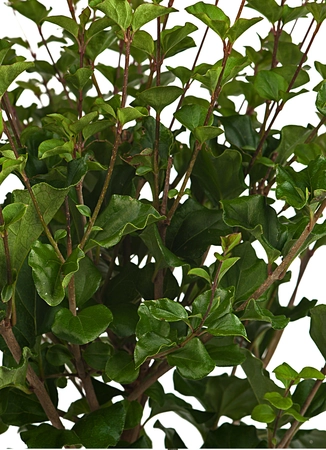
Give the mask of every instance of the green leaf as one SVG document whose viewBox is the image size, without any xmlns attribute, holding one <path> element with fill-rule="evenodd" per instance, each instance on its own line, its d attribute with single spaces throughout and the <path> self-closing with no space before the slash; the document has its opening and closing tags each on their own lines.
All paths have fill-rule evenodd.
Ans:
<svg viewBox="0 0 326 450">
<path fill-rule="evenodd" d="M 26 431 L 24 431 L 20 434 L 21 438 L 29 448 L 40 448 L 40 442 L 43 449 L 48 448 L 60 448 L 68 446 L 73 446 L 81 444 L 81 440 L 74 431 L 62 429 L 58 429 L 48 424 L 44 423 L 38 426 L 33 426 Z"/>
<path fill-rule="evenodd" d="M 118 442 L 123 430 L 125 421 L 125 409 L 121 402 L 112 405 L 98 410 L 84 416 L 76 423 L 72 429 L 79 437 L 83 446 L 87 448 L 101 448 L 114 447 Z"/>
<path fill-rule="evenodd" d="M 205 346 L 210 356 L 218 367 L 233 367 L 242 364 L 246 358 L 244 354 L 242 353 L 240 348 L 237 344 L 223 345 L 220 337 L 217 337 L 210 340 Z M 224 338 L 227 340 L 230 338 Z M 231 340 L 232 343 L 232 337 Z"/>
<path fill-rule="evenodd" d="M 66 16 L 59 15 L 57 16 L 46 17 L 44 20 L 45 21 L 58 25 L 70 34 L 75 38 L 78 39 L 78 33 L 79 29 L 78 25 L 75 20 Z"/>
<path fill-rule="evenodd" d="M 177 98 L 181 96 L 184 90 L 175 86 L 156 86 L 143 91 L 138 95 L 137 99 L 144 104 L 153 107 L 156 112 L 161 112 L 165 107 L 174 102 Z"/>
<path fill-rule="evenodd" d="M 16 368 L 8 368 L 4 366 L 0 367 L 0 389 L 8 388 L 13 387 L 22 391 L 30 395 L 30 390 L 26 384 L 26 376 L 28 365 L 28 359 L 30 356 L 30 351 L 26 346 L 23 350 L 22 360 Z"/>
<path fill-rule="evenodd" d="M 15 79 L 23 72 L 28 69 L 34 66 L 34 62 L 16 62 L 10 65 L 0 65 L 0 99 L 10 86 Z"/>
<path fill-rule="evenodd" d="M 323 380 L 325 379 L 325 375 L 323 373 L 316 369 L 311 367 L 305 367 L 299 372 L 298 377 L 300 377 L 302 379 L 312 379 Z"/>
<path fill-rule="evenodd" d="M 96 244 L 106 248 L 111 247 L 119 242 L 123 236 L 144 228 L 154 222 L 155 222 L 164 218 L 150 205 L 145 204 L 128 196 L 117 195 L 113 195 L 109 204 L 96 220 L 95 225 L 103 230 L 98 232 L 92 233 L 89 244 L 86 247 L 87 250 Z"/>
<path fill-rule="evenodd" d="M 213 126 L 197 126 L 193 131 L 193 133 L 196 139 L 201 144 L 205 143 L 207 141 L 215 138 L 224 132 L 224 131 L 217 127 Z"/>
<path fill-rule="evenodd" d="M 230 20 L 221 9 L 214 5 L 203 3 L 205 2 L 199 2 L 195 4 L 184 9 L 196 17 L 204 23 L 210 28 L 214 31 L 223 39 L 226 37 L 226 34 L 230 26 Z"/>
<path fill-rule="evenodd" d="M 293 403 L 291 399 L 289 397 L 285 397 L 280 394 L 281 393 L 275 392 L 269 392 L 264 395 L 265 399 L 269 401 L 272 405 L 278 409 L 285 410 L 287 410 L 292 407 Z"/>
<path fill-rule="evenodd" d="M 86 128 L 86 126 L 90 124 L 92 121 L 98 117 L 98 113 L 97 111 L 93 111 L 83 116 L 77 121 L 70 125 L 69 126 L 69 127 L 76 135 L 82 131 Z"/>
<path fill-rule="evenodd" d="M 81 214 L 86 217 L 88 217 L 90 218 L 92 214 L 90 208 L 86 205 L 76 205 L 76 207 L 80 213 Z"/>
<path fill-rule="evenodd" d="M 245 328 L 237 316 L 231 313 L 225 315 L 219 319 L 215 321 L 214 328 L 208 325 L 207 332 L 215 336 L 240 336 L 244 338 L 249 341 Z"/>
<path fill-rule="evenodd" d="M 139 30 L 134 34 L 132 42 L 132 47 L 134 47 L 146 53 L 151 56 L 155 55 L 154 54 L 154 41 L 151 35 L 143 30 Z"/>
<path fill-rule="evenodd" d="M 119 351 L 107 360 L 105 368 L 105 372 L 108 377 L 113 380 L 117 382 L 122 384 L 126 384 L 131 383 L 136 380 L 139 374 L 139 368 L 135 369 L 135 362 L 132 356 L 128 353 L 124 351 Z"/>
<path fill-rule="evenodd" d="M 74 250 L 65 263 L 62 263 L 52 246 L 48 244 L 43 244 L 37 240 L 29 253 L 28 264 L 32 267 L 33 275 L 33 279 L 37 290 L 41 298 L 47 302 L 51 306 L 56 306 L 61 303 L 65 295 L 65 291 L 64 289 L 68 284 L 73 274 L 78 271 L 79 265 L 79 260 L 85 256 L 83 251 L 78 248 L 78 247 Z"/>
<path fill-rule="evenodd" d="M 8 205 L 4 207 L 2 211 L 4 223 L 4 226 L 1 226 L 0 229 L 7 229 L 13 224 L 21 219 L 24 215 L 26 213 L 27 205 L 20 203 L 14 203 Z"/>
<path fill-rule="evenodd" d="M 262 404 L 255 406 L 255 407 L 252 412 L 251 417 L 254 420 L 265 423 L 270 423 L 274 421 L 276 417 L 276 414 L 272 407 L 266 404 Z"/>
<path fill-rule="evenodd" d="M 88 82 L 89 82 L 90 78 L 92 75 L 92 70 L 88 68 L 80 68 L 76 70 L 76 72 L 68 74 L 65 76 L 66 80 L 72 83 L 75 88 L 79 90 L 83 90 Z"/>
<path fill-rule="evenodd" d="M 283 315 L 275 316 L 272 312 L 267 309 L 260 307 L 259 303 L 252 299 L 251 299 L 248 304 L 241 318 L 242 321 L 249 320 L 262 321 L 270 323 L 272 327 L 276 330 L 280 330 L 285 328 L 288 323 L 289 323 L 290 319 Z"/>
<path fill-rule="evenodd" d="M 321 114 L 326 115 L 326 82 L 323 82 L 321 85 L 320 89 L 318 91 L 316 99 L 316 106 L 318 110 Z"/>
<path fill-rule="evenodd" d="M 137 342 L 134 353 L 135 367 L 136 369 L 141 366 L 146 359 L 154 356 L 160 352 L 166 350 L 171 347 L 175 345 L 175 342 L 168 338 L 157 334 L 151 331 L 142 335 Z"/>
<path fill-rule="evenodd" d="M 61 139 L 50 139 L 42 142 L 38 149 L 38 155 L 39 159 L 44 159 L 56 155 L 58 155 L 67 159 L 70 160 L 72 159 L 72 153 L 74 149 L 74 145 L 72 141 L 65 141 Z"/>
<path fill-rule="evenodd" d="M 283 7 L 279 6 L 275 0 L 265 0 L 263 5 L 260 0 L 248 0 L 246 7 L 247 6 L 248 6 L 254 9 L 259 12 L 267 18 L 272 24 L 279 20 L 282 15 L 283 9 Z"/>
<path fill-rule="evenodd" d="M 113 319 L 111 311 L 103 305 L 94 305 L 80 311 L 77 316 L 74 316 L 71 311 L 65 308 L 60 309 L 56 314 L 54 323 L 52 327 L 52 332 L 59 338 L 74 344 L 82 345 L 95 340 L 99 335 L 105 331 Z"/>
<path fill-rule="evenodd" d="M 144 25 L 149 22 L 157 18 L 170 13 L 177 11 L 173 8 L 169 8 L 161 6 L 157 4 L 153 4 L 143 3 L 138 6 L 134 12 L 132 20 L 132 27 L 133 31 L 136 31 Z"/>
<path fill-rule="evenodd" d="M 192 33 L 198 29 L 193 23 L 186 22 L 183 26 L 176 26 L 170 29 L 166 29 L 161 32 L 161 42 L 163 53 L 166 57 L 172 56 L 172 51 L 178 49 L 178 45 L 182 44 L 187 39 L 188 35 Z"/>
<path fill-rule="evenodd" d="M 252 121 L 251 117 L 247 115 L 239 116 L 241 115 L 233 115 L 226 117 L 221 117 L 219 118 L 225 130 L 225 135 L 227 140 L 230 144 L 236 148 L 241 149 L 256 150 L 259 140 L 259 136 L 254 127 Z"/>
<path fill-rule="evenodd" d="M 149 309 L 150 313 L 158 320 L 165 320 L 169 322 L 174 322 L 182 320 L 188 320 L 188 315 L 186 310 L 181 304 L 166 298 L 161 298 L 163 299 L 159 299 L 151 301 L 146 301 L 145 304 Z"/>
<path fill-rule="evenodd" d="M 296 384 L 300 379 L 298 376 L 298 372 L 295 371 L 289 364 L 285 363 L 283 363 L 274 369 L 273 371 L 275 374 L 276 378 L 280 380 L 284 385 L 287 388 L 293 384 Z"/>
<path fill-rule="evenodd" d="M 71 353 L 67 347 L 61 344 L 55 344 L 50 346 L 46 354 L 46 358 L 49 363 L 55 366 L 61 366 L 65 364 L 69 364 L 69 363 L 73 357 L 72 353 Z"/>
<path fill-rule="evenodd" d="M 277 198 L 285 200 L 289 205 L 299 210 L 303 208 L 307 203 L 309 199 L 308 182 L 306 172 L 296 172 L 291 166 L 285 167 L 278 166 L 277 171 L 277 175 L 276 180 L 277 184 L 276 193 Z"/>
<path fill-rule="evenodd" d="M 17 0 L 11 0 L 10 5 L 13 9 L 17 11 L 24 16 L 28 18 L 34 22 L 38 25 L 41 25 L 41 23 L 51 10 L 47 10 L 45 6 L 36 0 L 29 0 L 25 1 Z"/>
<path fill-rule="evenodd" d="M 310 312 L 311 318 L 310 331 L 310 335 L 313 340 L 317 346 L 319 350 L 325 359 L 326 361 L 326 305 L 321 304 L 314 307 Z"/>
<path fill-rule="evenodd" d="M 130 107 L 127 107 L 123 108 L 118 108 L 117 112 L 117 116 L 119 121 L 123 125 L 133 120 L 139 119 L 144 117 L 148 115 L 148 112 L 146 108 L 140 107 L 136 107 L 134 108 Z"/>
<path fill-rule="evenodd" d="M 322 4 L 312 3 L 308 3 L 304 6 L 306 6 L 307 10 L 311 13 L 318 24 L 322 23 L 325 20 L 326 16 L 326 5 Z"/>
<path fill-rule="evenodd" d="M 1 391 L 0 402 L 1 418 L 4 423 L 10 423 L 10 424 L 18 427 L 35 422 L 47 421 L 47 417 L 36 395 L 30 393 L 28 394 L 15 388 L 7 388 Z"/>
<path fill-rule="evenodd" d="M 140 424 L 143 414 L 143 408 L 141 404 L 137 401 L 133 401 L 129 402 L 128 400 L 123 400 L 123 403 L 126 411 L 126 415 L 124 429 L 127 430 L 134 428 Z"/>
<path fill-rule="evenodd" d="M 263 98 L 269 100 L 279 101 L 283 96 L 286 91 L 288 86 L 286 80 L 282 76 L 275 73 L 269 70 L 270 71 L 264 70 L 260 70 L 256 76 L 254 82 L 254 86 L 259 95 Z"/>
<path fill-rule="evenodd" d="M 188 270 L 188 275 L 193 275 L 204 279 L 211 285 L 212 280 L 209 274 L 205 269 L 201 268 L 194 268 L 189 271 Z"/>
<path fill-rule="evenodd" d="M 165 448 L 176 448 L 180 449 L 187 448 L 177 432 L 172 428 L 167 428 L 165 427 L 157 420 L 152 427 L 160 429 L 165 433 L 164 445 L 165 443 Z"/>
<path fill-rule="evenodd" d="M 241 233 L 233 233 L 231 234 L 226 236 L 222 236 L 221 239 L 221 244 L 223 252 L 225 255 L 231 252 L 233 248 L 240 244 L 242 237 Z"/>
<path fill-rule="evenodd" d="M 132 22 L 132 10 L 130 5 L 127 0 L 105 0 L 101 1 L 97 0 L 90 0 L 89 5 L 93 8 L 98 9 L 111 19 L 125 32 Z"/>
<path fill-rule="evenodd" d="M 155 259 L 156 263 L 156 270 L 166 267 L 179 267 L 184 265 L 185 263 L 175 255 L 164 245 L 161 237 L 158 230 L 157 226 L 154 224 L 146 227 L 146 229 L 139 236 L 146 245 Z"/>
<path fill-rule="evenodd" d="M 240 258 L 241 257 L 228 257 L 228 258 L 222 261 L 218 277 L 218 281 L 220 282 L 223 277 L 228 271 Z"/>
<path fill-rule="evenodd" d="M 269 260 L 272 262 L 280 255 L 280 251 L 283 243 L 281 237 L 281 227 L 274 209 L 266 203 L 266 198 L 262 196 L 252 195 L 253 196 L 241 197 L 230 200 L 225 200 L 221 201 L 223 212 L 223 218 L 227 225 L 235 227 L 240 227 L 251 232 L 250 233 L 261 243 L 265 250 Z"/>
<path fill-rule="evenodd" d="M 83 352 L 83 357 L 87 364 L 91 367 L 97 370 L 104 371 L 106 364 L 108 360 L 112 355 L 113 349 L 110 344 L 98 340 L 90 343 Z"/>
<path fill-rule="evenodd" d="M 190 105 L 183 105 L 179 110 L 174 113 L 174 117 L 183 125 L 191 131 L 192 131 L 199 126 L 203 126 L 207 115 L 207 108 L 196 104 Z"/>
<path fill-rule="evenodd" d="M 237 19 L 230 29 L 227 32 L 227 36 L 233 44 L 245 31 L 246 31 L 254 25 L 262 20 L 262 18 L 257 18 L 246 19 L 242 18 Z"/>
<path fill-rule="evenodd" d="M 224 423 L 215 430 L 210 430 L 207 434 L 204 441 L 202 448 L 215 448 L 218 442 L 219 448 L 259 448 L 260 445 L 264 445 L 265 442 L 260 440 L 258 436 L 258 430 L 253 426 L 248 426 L 242 423 L 238 425 L 234 425 L 229 423 Z"/>
<path fill-rule="evenodd" d="M 167 358 L 168 363 L 172 366 L 176 366 L 180 374 L 184 377 L 192 380 L 196 380 L 206 376 L 215 368 L 215 364 L 209 355 L 202 342 L 197 337 L 188 342 L 185 346 L 176 350 L 168 355 Z"/>
</svg>

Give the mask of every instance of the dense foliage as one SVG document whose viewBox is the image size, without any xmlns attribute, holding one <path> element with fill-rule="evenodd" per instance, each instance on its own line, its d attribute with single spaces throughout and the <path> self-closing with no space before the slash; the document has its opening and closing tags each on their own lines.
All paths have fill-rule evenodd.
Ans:
<svg viewBox="0 0 326 450">
<path fill-rule="evenodd" d="M 326 222 L 321 218 L 326 205 L 326 81 L 315 87 L 318 126 L 300 126 L 290 122 L 280 130 L 274 126 L 286 103 L 299 94 L 303 100 L 311 70 L 326 78 L 326 65 L 316 61 L 314 69 L 308 66 L 307 55 L 326 16 L 326 2 L 312 1 L 294 6 L 288 0 L 238 0 L 238 15 L 231 19 L 212 1 L 194 3 L 181 13 L 176 10 L 182 2 L 123 0 L 60 1 L 67 15 L 54 15 L 45 0 L 9 0 L 9 7 L 30 20 L 39 36 L 39 52 L 32 51 L 27 38 L 0 39 L 1 157 L 0 183 L 13 172 L 25 186 L 8 195 L 0 210 L 0 277 L 1 299 L 0 348 L 3 353 L 3 365 L 0 369 L 0 432 L 5 433 L 10 424 L 21 427 L 21 437 L 28 447 L 152 447 L 141 416 L 146 403 L 152 416 L 172 410 L 195 426 L 203 436 L 203 447 L 325 447 L 326 431 L 298 430 L 302 423 L 326 410 L 325 368 L 303 367 L 300 373 L 285 363 L 275 369 L 275 383 L 266 369 L 288 322 L 311 317 L 310 336 L 326 359 L 326 306 L 308 298 L 296 299 L 297 287 L 315 250 L 326 243 Z M 290 265 L 298 256 L 301 264 L 296 287 L 286 307 L 279 303 L 279 287 L 290 280 Z M 57 409 L 58 398 L 74 383 L 81 396 L 65 411 Z M 237 50 L 238 38 L 243 42 L 263 19 L 266 32 L 259 37 L 260 48 L 253 48 L 249 40 Z M 185 447 L 176 430 L 166 428 L 158 421 L 156 426 L 165 432 L 167 448 Z M 175 394 L 165 394 L 159 378 L 174 367 Z M 203 410 L 196 410 L 177 395 L 197 397 Z M 197 62 L 203 44 L 210 48 L 211 62 Z M 233 367 L 231 375 L 209 376 L 215 367 Z M 291 40 L 299 21 L 304 27 L 300 43 Z M 33 99 L 28 105 L 19 99 L 28 90 Z M 257 241 L 265 251 L 263 260 L 256 255 Z M 237 378 L 237 366 L 241 365 L 247 378 Z M 250 415 L 256 425 L 246 425 L 241 419 Z M 199 23 L 208 27 L 202 36 L 196 30 Z M 169 26 L 173 16 L 178 18 L 178 25 Z M 64 428 L 62 418 L 69 420 L 72 426 Z M 233 423 L 219 423 L 223 415 Z"/>
</svg>

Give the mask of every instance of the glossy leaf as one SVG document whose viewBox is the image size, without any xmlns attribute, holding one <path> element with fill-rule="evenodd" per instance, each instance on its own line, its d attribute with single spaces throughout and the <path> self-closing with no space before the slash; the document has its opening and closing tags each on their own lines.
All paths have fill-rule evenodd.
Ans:
<svg viewBox="0 0 326 450">
<path fill-rule="evenodd" d="M 250 300 L 242 316 L 241 315 L 241 320 L 245 321 L 246 320 L 255 320 L 260 321 L 269 322 L 274 329 L 281 329 L 285 328 L 288 323 L 289 323 L 290 319 L 283 315 L 276 316 L 270 311 L 264 308 L 260 307 L 259 303 L 254 300 Z"/>
<path fill-rule="evenodd" d="M 192 268 L 188 273 L 188 275 L 192 275 L 205 279 L 210 285 L 212 281 L 210 276 L 206 270 L 202 268 Z"/>
<path fill-rule="evenodd" d="M 4 225 L 0 227 L 0 231 L 3 226 L 3 229 L 7 229 L 13 224 L 21 219 L 24 215 L 26 213 L 27 205 L 20 203 L 14 203 L 8 205 L 4 207 L 2 211 L 4 223 Z"/>
<path fill-rule="evenodd" d="M 164 53 L 166 57 L 173 48 L 178 48 L 178 44 L 182 43 L 188 36 L 190 34 L 197 30 L 197 27 L 193 23 L 187 22 L 182 26 L 176 26 L 170 29 L 166 29 L 161 32 L 161 44 Z"/>
<path fill-rule="evenodd" d="M 202 342 L 198 338 L 194 338 L 183 347 L 174 351 L 167 356 L 168 363 L 173 366 L 176 366 L 181 376 L 193 380 L 199 379 L 209 374 L 215 367 L 215 363 L 210 357 Z"/>
<path fill-rule="evenodd" d="M 83 352 L 83 357 L 87 364 L 91 367 L 97 370 L 104 370 L 107 362 L 110 356 L 112 356 L 113 350 L 111 346 L 107 343 L 98 340 L 89 344 Z"/>
<path fill-rule="evenodd" d="M 117 117 L 121 124 L 123 125 L 133 120 L 134 120 L 145 117 L 147 114 L 148 116 L 148 111 L 144 108 L 139 108 L 125 107 L 117 110 Z"/>
<path fill-rule="evenodd" d="M 240 36 L 254 25 L 263 19 L 258 17 L 256 18 L 247 19 L 241 18 L 237 19 L 230 29 L 228 30 L 227 35 L 230 40 L 230 41 L 234 43 Z"/>
<path fill-rule="evenodd" d="M 276 408 L 279 409 L 283 410 L 287 410 L 292 407 L 293 403 L 291 399 L 289 397 L 285 397 L 280 394 L 281 393 L 275 392 L 269 392 L 265 394 L 264 398 L 269 401 L 270 404 Z"/>
<path fill-rule="evenodd" d="M 56 315 L 52 330 L 55 335 L 61 339 L 65 340 L 74 344 L 82 345 L 92 341 L 107 329 L 112 320 L 112 314 L 108 308 L 103 305 L 94 305 L 96 306 L 91 306 L 80 311 L 77 316 L 73 315 L 70 310 L 63 308 L 58 311 Z"/>
<path fill-rule="evenodd" d="M 8 388 L 13 387 L 22 391 L 30 395 L 30 390 L 26 384 L 26 378 L 28 363 L 28 359 L 30 356 L 30 350 L 25 347 L 23 353 L 21 361 L 17 368 L 9 368 L 4 366 L 0 367 L 0 389 Z"/>
<path fill-rule="evenodd" d="M 326 115 L 326 84 L 324 81 L 321 86 L 317 94 L 316 102 L 316 106 L 318 110 L 321 114 Z"/>
<path fill-rule="evenodd" d="M 87 448 L 106 448 L 109 446 L 115 446 L 119 440 L 121 434 L 123 430 L 125 419 L 125 409 L 120 401 L 119 402 L 107 407 L 102 408 L 84 416 L 74 426 L 72 429 L 78 436 L 83 446 Z"/>
<path fill-rule="evenodd" d="M 147 358 L 152 357 L 156 355 L 160 352 L 174 346 L 176 344 L 172 340 L 167 337 L 162 336 L 152 331 L 149 331 L 141 336 L 137 342 L 134 353 L 135 365 L 136 369 L 140 367 L 146 360 Z"/>
<path fill-rule="evenodd" d="M 240 336 L 248 340 L 246 330 L 241 322 L 236 315 L 230 313 L 225 315 L 218 320 L 216 320 L 214 324 L 214 328 L 208 325 L 207 332 L 215 336 Z"/>
<path fill-rule="evenodd" d="M 147 205 L 139 201 L 127 196 L 113 195 L 109 204 L 106 208 L 100 215 L 95 223 L 96 226 L 101 228 L 103 230 L 93 233 L 91 236 L 90 244 L 86 247 L 94 246 L 96 244 L 106 247 L 110 247 L 118 243 L 123 236 L 144 228 L 152 223 L 162 219 L 162 217 L 151 205 Z"/>
<path fill-rule="evenodd" d="M 173 322 L 181 320 L 187 320 L 188 316 L 187 312 L 181 304 L 163 297 L 162 299 L 159 299 L 151 301 L 146 301 L 145 305 L 146 304 L 149 309 L 149 311 L 156 319 L 161 320 L 165 320 L 169 322 Z"/>
</svg>

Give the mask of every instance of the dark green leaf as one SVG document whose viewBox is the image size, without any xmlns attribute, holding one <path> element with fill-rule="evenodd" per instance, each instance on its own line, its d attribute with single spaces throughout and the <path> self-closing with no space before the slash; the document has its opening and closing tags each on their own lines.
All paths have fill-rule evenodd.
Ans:
<svg viewBox="0 0 326 450">
<path fill-rule="evenodd" d="M 146 108 L 137 107 L 135 108 L 130 107 L 126 107 L 124 108 L 119 108 L 117 111 L 117 117 L 121 124 L 123 125 L 133 120 L 137 119 L 142 118 L 148 115 L 148 112 Z"/>
<path fill-rule="evenodd" d="M 145 362 L 147 358 L 154 356 L 160 352 L 166 350 L 170 347 L 172 347 L 176 344 L 172 340 L 166 337 L 159 335 L 152 331 L 151 331 L 142 335 L 139 339 L 136 344 L 134 355 L 136 369 Z"/>
<path fill-rule="evenodd" d="M 264 308 L 260 307 L 259 303 L 254 300 L 250 300 L 241 318 L 242 321 L 251 320 L 269 322 L 274 329 L 279 330 L 285 328 L 288 323 L 291 320 L 283 315 L 276 316 L 270 311 Z"/>
<path fill-rule="evenodd" d="M 277 187 L 276 192 L 277 198 L 285 200 L 287 203 L 297 209 L 302 209 L 307 203 L 309 198 L 308 183 L 307 177 L 305 172 L 295 172 L 292 167 L 284 167 L 279 166 L 277 170 Z"/>
<path fill-rule="evenodd" d="M 175 86 L 157 86 L 145 90 L 140 93 L 136 99 L 146 105 L 149 105 L 154 108 L 155 111 L 160 112 L 167 106 L 175 101 L 179 97 L 183 94 L 183 89 Z"/>
<path fill-rule="evenodd" d="M 103 342 L 99 340 L 100 341 L 95 341 L 90 343 L 83 352 L 83 357 L 87 364 L 91 367 L 97 370 L 104 370 L 107 362 L 113 351 L 112 346 L 107 343 Z"/>
<path fill-rule="evenodd" d="M 259 95 L 263 98 L 269 100 L 279 101 L 287 89 L 287 83 L 285 79 L 281 76 L 271 71 L 264 70 L 259 72 L 255 77 L 254 86 Z"/>
<path fill-rule="evenodd" d="M 81 444 L 81 440 L 74 431 L 68 430 L 64 430 L 58 429 L 48 424 L 42 424 L 37 427 L 34 426 L 30 429 L 21 433 L 21 438 L 29 448 L 61 448 L 67 446 L 73 446 Z"/>
<path fill-rule="evenodd" d="M 24 16 L 28 18 L 34 22 L 38 25 L 41 25 L 42 20 L 47 16 L 50 11 L 51 10 L 47 10 L 45 6 L 36 0 L 29 0 L 25 1 L 15 0 L 11 0 L 10 6 Z"/>
<path fill-rule="evenodd" d="M 227 35 L 231 42 L 233 43 L 246 31 L 250 28 L 257 23 L 263 19 L 261 18 L 254 18 L 248 19 L 240 18 L 235 21 L 235 22 L 229 30 L 228 29 Z"/>
<path fill-rule="evenodd" d="M 215 363 L 210 357 L 205 347 L 198 338 L 194 338 L 183 347 L 174 351 L 167 356 L 168 363 L 172 366 L 176 366 L 182 376 L 189 379 L 194 380 L 202 378 L 209 374 L 215 367 Z"/>
<path fill-rule="evenodd" d="M 22 391 L 30 395 L 30 390 L 27 386 L 25 380 L 26 380 L 26 376 L 28 364 L 28 359 L 30 356 L 30 350 L 25 346 L 23 353 L 21 361 L 19 365 L 15 368 L 10 368 L 3 366 L 0 367 L 0 389 L 8 388 L 13 387 Z"/>
<path fill-rule="evenodd" d="M 3 422 L 18 427 L 35 422 L 40 422 L 48 420 L 48 419 L 40 403 L 34 394 L 27 394 L 22 391 L 15 388 L 8 388 L 1 391 L 0 402 L 1 418 Z"/>
<path fill-rule="evenodd" d="M 102 276 L 100 271 L 88 257 L 86 257 L 79 261 L 79 270 L 75 273 L 74 278 L 77 305 L 80 307 L 96 293 L 99 287 L 102 280 Z"/>
<path fill-rule="evenodd" d="M 93 233 L 91 236 L 90 242 L 87 247 L 88 248 L 97 244 L 106 247 L 111 247 L 119 242 L 122 237 L 135 231 L 145 228 L 146 226 L 163 218 L 151 205 L 147 205 L 128 196 L 113 195 L 109 204 L 96 220 L 95 225 L 103 230 Z"/>
<path fill-rule="evenodd" d="M 135 364 L 133 356 L 124 351 L 119 351 L 107 360 L 105 368 L 105 372 L 108 377 L 113 380 L 117 382 L 122 384 L 126 384 L 131 383 L 136 380 L 139 374 L 139 368 L 135 369 Z"/>
<path fill-rule="evenodd" d="M 78 37 L 78 24 L 71 18 L 61 15 L 57 16 L 53 16 L 45 18 L 44 21 L 50 22 L 59 26 L 69 33 L 70 34 L 77 39 Z"/>
<path fill-rule="evenodd" d="M 181 320 L 187 320 L 188 316 L 187 312 L 181 304 L 163 297 L 162 299 L 159 299 L 151 301 L 146 301 L 145 304 L 149 309 L 150 313 L 158 320 L 165 320 L 169 322 L 173 322 Z"/>
<path fill-rule="evenodd" d="M 125 416 L 126 413 L 121 401 L 111 406 L 100 409 L 84 416 L 78 422 L 72 429 L 79 437 L 83 446 L 87 448 L 105 448 L 116 445 L 124 428 Z"/>
<path fill-rule="evenodd" d="M 96 339 L 99 335 L 105 331 L 112 320 L 112 314 L 108 308 L 103 305 L 97 305 L 86 308 L 79 312 L 77 316 L 73 315 L 70 310 L 63 308 L 58 311 L 55 317 L 55 320 L 52 329 L 53 333 L 61 339 L 65 340 L 74 344 L 83 345 Z"/>
<path fill-rule="evenodd" d="M 200 126 L 204 125 L 205 119 L 207 115 L 207 108 L 195 104 L 190 105 L 184 105 L 178 110 L 174 113 L 174 117 L 183 125 L 191 131 Z"/>
<path fill-rule="evenodd" d="M 27 205 L 20 203 L 14 203 L 8 205 L 4 207 L 2 211 L 4 223 L 3 229 L 8 229 L 9 226 L 18 221 L 23 217 L 26 211 L 27 207 Z M 2 225 L 0 229 L 1 230 Z"/>
<path fill-rule="evenodd" d="M 275 0 L 266 0 L 263 5 L 260 0 L 248 0 L 248 5 L 245 5 L 254 9 L 264 15 L 272 24 L 279 20 L 281 16 L 283 11 L 283 7 L 279 6 Z"/>
<path fill-rule="evenodd" d="M 154 425 L 154 428 L 157 428 L 162 430 L 165 434 L 165 438 L 164 442 L 165 444 L 165 448 L 187 448 L 177 432 L 172 428 L 167 428 L 165 427 L 157 420 Z"/>
<path fill-rule="evenodd" d="M 322 355 L 326 360 L 326 305 L 321 304 L 314 307 L 310 312 L 311 315 L 310 334 L 313 340 L 317 346 Z"/>
<path fill-rule="evenodd" d="M 215 138 L 219 135 L 223 133 L 223 132 L 220 128 L 212 126 L 197 126 L 193 131 L 193 133 L 196 139 L 200 144 L 204 144 L 205 142 Z"/>
<path fill-rule="evenodd" d="M 225 315 L 220 319 L 215 321 L 214 328 L 208 325 L 207 332 L 215 336 L 240 336 L 248 340 L 245 328 L 237 316 L 230 313 Z"/>
<path fill-rule="evenodd" d="M 318 91 L 316 101 L 316 106 L 318 110 L 321 114 L 326 115 L 326 84 L 324 81 Z"/>
</svg>

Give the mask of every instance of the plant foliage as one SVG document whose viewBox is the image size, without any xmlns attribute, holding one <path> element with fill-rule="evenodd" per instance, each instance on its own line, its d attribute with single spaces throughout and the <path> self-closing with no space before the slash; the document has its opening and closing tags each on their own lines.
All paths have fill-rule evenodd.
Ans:
<svg viewBox="0 0 326 450">
<path fill-rule="evenodd" d="M 317 125 L 299 126 L 290 122 L 280 129 L 275 124 L 285 105 L 295 97 L 304 98 L 312 69 L 307 63 L 309 50 L 325 19 L 326 3 L 311 0 L 293 8 L 287 0 L 238 0 L 237 18 L 231 18 L 213 1 L 190 3 L 183 12 L 176 9 L 181 2 L 153 0 L 66 0 L 67 14 L 54 15 L 45 0 L 9 0 L 7 7 L 29 20 L 39 36 L 40 55 L 31 51 L 28 37 L 0 39 L 0 183 L 14 173 L 24 186 L 8 195 L 0 209 L 0 349 L 4 355 L 0 374 L 0 433 L 12 425 L 20 427 L 20 437 L 29 448 L 151 447 L 142 413 L 147 404 L 150 418 L 167 411 L 174 411 L 200 431 L 204 448 L 259 447 L 324 447 L 326 431 L 299 429 L 301 424 L 326 410 L 325 368 L 303 367 L 300 373 L 285 363 L 275 369 L 272 378 L 266 368 L 289 321 L 311 317 L 310 336 L 326 359 L 326 306 L 305 298 L 298 302 L 294 295 L 309 261 L 320 246 L 325 245 L 326 226 L 322 219 L 326 203 L 326 165 L 325 148 L 326 98 L 325 65 L 316 61 L 315 68 L 323 80 L 315 88 Z M 279 286 L 290 280 L 290 265 L 298 257 L 302 266 L 295 290 L 287 306 L 280 307 Z M 58 409 L 58 399 L 74 383 L 81 396 L 64 411 Z M 158 420 L 155 426 L 164 431 L 166 447 L 185 447 L 176 429 L 165 428 Z M 175 394 L 166 394 L 159 380 L 162 375 L 174 369 Z M 263 19 L 266 32 L 259 38 L 260 48 L 252 47 L 247 37 Z M 207 29 L 201 41 L 211 49 L 211 62 L 198 63 L 201 46 L 198 28 Z M 203 407 L 199 412 L 178 395 L 195 397 Z M 292 41 L 297 22 L 303 23 L 302 42 Z M 213 375 L 215 367 L 233 368 L 229 375 Z M 265 258 L 257 256 L 255 242 L 261 245 Z M 241 419 L 250 415 L 256 425 L 247 425 Z M 22 95 L 27 90 L 33 100 L 26 104 Z M 228 417 L 233 423 L 219 423 L 222 416 Z M 247 377 L 236 376 L 239 365 Z M 188 65 L 179 65 L 181 54 Z M 65 428 L 62 417 L 72 424 Z"/>
</svg>

